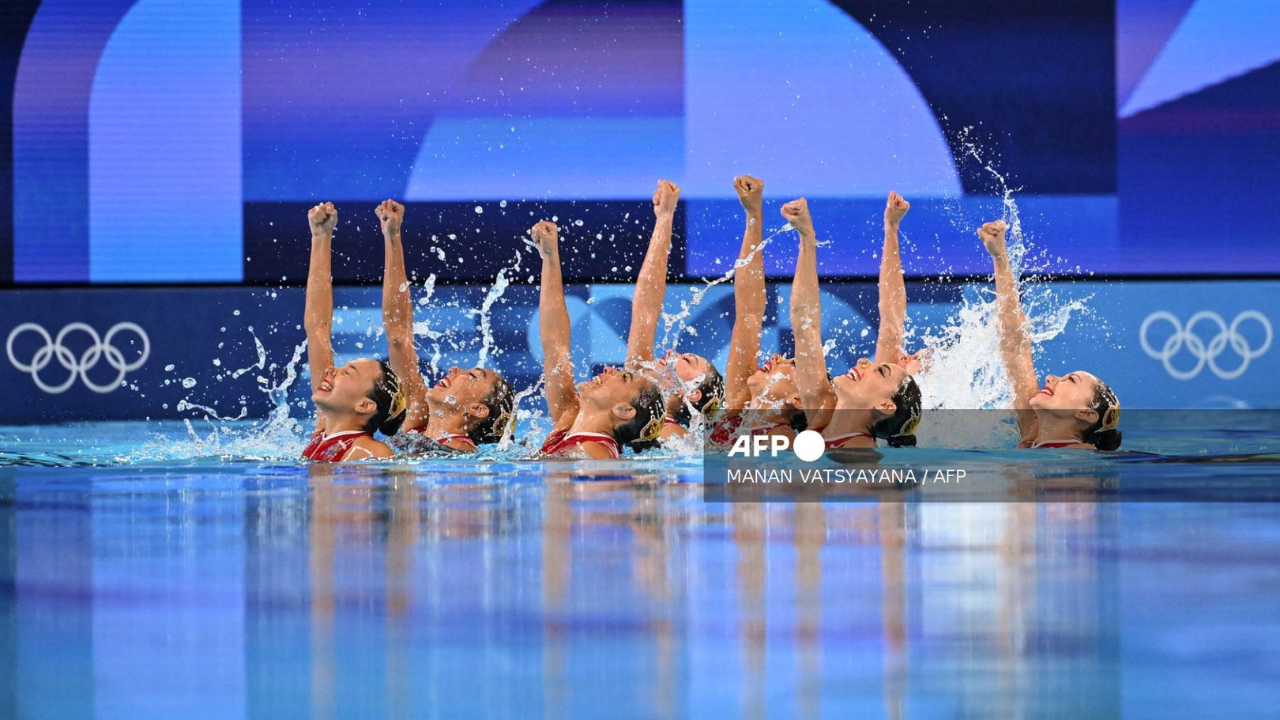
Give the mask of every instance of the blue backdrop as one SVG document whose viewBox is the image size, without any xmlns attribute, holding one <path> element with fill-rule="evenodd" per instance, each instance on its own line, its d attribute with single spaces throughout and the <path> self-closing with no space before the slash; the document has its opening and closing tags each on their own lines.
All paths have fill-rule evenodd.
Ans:
<svg viewBox="0 0 1280 720">
<path fill-rule="evenodd" d="M 1116 274 L 1255 274 L 1280 272 L 1280 207 L 1270 201 L 1280 149 L 1280 8 L 1267 0 L 1085 0 L 1065 4 L 1004 0 L 884 2 L 748 0 L 472 0 L 317 3 L 312 0 L 10 0 L 0 15 L 0 218 L 0 283 L 296 283 L 307 237 L 298 209 L 318 200 L 335 200 L 356 223 L 369 225 L 371 204 L 391 196 L 415 203 L 409 225 L 447 241 L 507 245 L 549 206 L 582 218 L 592 235 L 629 237 L 657 177 L 684 185 L 686 254 L 675 272 L 697 278 L 729 255 L 738 230 L 729 178 L 745 171 L 765 177 L 771 199 L 821 198 L 826 227 L 838 235 L 876 224 L 880 199 L 893 188 L 915 201 L 909 233 L 936 253 L 918 255 L 912 274 L 985 273 L 985 260 L 971 252 L 971 227 L 1002 209 L 992 200 L 1012 191 L 1029 232 L 1062 271 Z M 872 275 L 875 259 L 856 252 L 828 261 L 827 277 Z M 603 257 L 580 266 L 580 278 L 628 279 Z M 341 281 L 374 280 L 353 263 L 339 268 Z M 459 278 L 486 277 L 483 264 L 459 270 Z M 499 200 L 520 212 L 492 213 Z"/>
</svg>

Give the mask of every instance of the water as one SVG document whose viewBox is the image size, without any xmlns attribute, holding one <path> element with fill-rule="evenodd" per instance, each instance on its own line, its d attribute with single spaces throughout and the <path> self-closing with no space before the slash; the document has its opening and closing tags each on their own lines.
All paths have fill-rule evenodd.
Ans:
<svg viewBox="0 0 1280 720">
<path fill-rule="evenodd" d="M 335 467 L 200 456 L 183 424 L 101 423 L 43 428 L 0 428 L 0 446 L 10 450 L 0 474 L 0 718 L 264 717 L 886 717 L 890 718 L 1271 717 L 1280 697 L 1280 605 L 1280 503 L 1109 502 L 1116 496 L 1081 486 L 1064 502 L 704 503 L 696 458 L 599 463 L 440 460 Z M 1134 428 L 1135 445 L 1160 444 L 1165 456 L 1102 460 L 1076 453 L 1075 469 L 1126 480 L 1152 468 L 1173 482 L 1207 466 L 1171 456 L 1204 446 L 1199 430 L 1157 438 Z M 1257 489 L 1278 485 L 1275 460 L 1269 464 L 1222 462 L 1213 469 Z M 135 451 L 145 436 L 183 451 L 122 466 L 112 459 Z M 1276 439 L 1222 435 L 1211 448 L 1249 457 Z M 977 454 L 1016 467 L 1014 452 Z M 76 467 L 17 466 L 18 462 L 67 463 Z M 1142 488 L 1126 499 L 1159 499 Z M 935 459 L 957 451 L 914 451 Z"/>
</svg>

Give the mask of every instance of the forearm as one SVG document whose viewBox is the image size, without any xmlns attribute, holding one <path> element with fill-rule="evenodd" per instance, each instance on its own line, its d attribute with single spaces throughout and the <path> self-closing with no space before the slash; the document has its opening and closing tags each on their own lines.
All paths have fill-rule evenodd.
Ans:
<svg viewBox="0 0 1280 720">
<path fill-rule="evenodd" d="M 544 351 L 544 364 L 550 367 L 561 362 L 559 357 L 568 353 L 571 327 L 562 283 L 560 262 L 557 254 L 543 258 L 540 291 L 540 310 L 539 314 L 541 343 Z"/>
<path fill-rule="evenodd" d="M 637 280 L 633 302 L 631 324 L 628 336 L 627 360 L 629 364 L 647 362 L 653 359 L 657 323 L 662 311 L 665 294 L 672 232 L 673 217 L 665 216 L 656 219 L 653 233 Z"/>
<path fill-rule="evenodd" d="M 396 339 L 412 338 L 413 310 L 400 232 L 396 231 L 384 235 L 385 249 L 382 307 L 384 326 L 389 338 Z"/>
<path fill-rule="evenodd" d="M 310 263 L 305 297 L 304 326 L 310 336 L 314 330 L 328 333 L 332 323 L 333 307 L 331 265 L 331 247 L 332 235 L 325 233 L 312 233 Z"/>
<path fill-rule="evenodd" d="M 811 233 L 801 233 L 799 253 L 793 282 L 790 306 L 791 321 L 795 344 L 796 377 L 803 405 L 807 409 L 818 410 L 825 400 L 824 388 L 829 389 L 822 339 L 821 327 L 822 315 L 816 257 L 817 246 L 816 237 Z"/>
<path fill-rule="evenodd" d="M 1037 383 L 1031 353 L 1031 340 L 1025 316 L 1021 308 L 1017 284 L 1005 254 L 993 255 L 995 273 L 997 329 L 1002 358 L 1013 389 L 1015 408 L 1025 408 L 1036 389 Z"/>
<path fill-rule="evenodd" d="M 739 317 L 759 319 L 763 319 L 766 306 L 766 291 L 762 244 L 762 229 L 763 221 L 762 212 L 758 210 L 747 213 L 747 222 L 734 276 L 735 311 Z"/>
<path fill-rule="evenodd" d="M 899 230 L 896 224 L 886 223 L 879 275 L 878 290 L 879 324 L 876 357 L 877 362 L 898 362 L 903 353 L 903 338 L 905 331 L 906 307 L 906 294 L 899 248 Z"/>
<path fill-rule="evenodd" d="M 308 361 L 312 387 L 318 386 L 327 370 L 333 363 L 331 331 L 333 310 L 331 266 L 331 233 L 313 233 L 310 262 L 304 308 L 304 327 L 306 332 Z"/>
</svg>

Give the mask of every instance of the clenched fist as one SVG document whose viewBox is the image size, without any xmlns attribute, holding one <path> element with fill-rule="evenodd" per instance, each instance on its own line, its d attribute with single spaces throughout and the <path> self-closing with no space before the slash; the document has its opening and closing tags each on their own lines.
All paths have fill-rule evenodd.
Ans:
<svg viewBox="0 0 1280 720">
<path fill-rule="evenodd" d="M 813 237 L 814 233 L 812 220 L 805 197 L 787 203 L 782 207 L 781 214 L 802 236 Z"/>
<path fill-rule="evenodd" d="M 332 234 L 337 222 L 337 211 L 332 202 L 319 203 L 308 211 L 308 221 L 313 234 Z"/>
<path fill-rule="evenodd" d="M 543 220 L 536 224 L 531 230 L 531 234 L 538 248 L 540 255 L 544 258 L 554 257 L 558 251 L 558 226 L 551 221 Z"/>
<path fill-rule="evenodd" d="M 401 229 L 404 212 L 404 206 L 396 201 L 388 199 L 375 208 L 375 213 L 381 224 L 381 228 L 384 236 L 398 235 Z"/>
<path fill-rule="evenodd" d="M 994 257 L 999 257 L 1004 255 L 1006 251 L 1006 238 L 1007 226 L 1003 220 L 997 220 L 985 224 L 979 228 L 978 234 L 986 250 Z"/>
<path fill-rule="evenodd" d="M 743 207 L 748 213 L 761 213 L 764 184 L 763 180 L 746 175 L 742 175 L 734 178 L 734 186 Z"/>
<path fill-rule="evenodd" d="M 910 208 L 910 204 L 900 195 L 895 192 L 891 191 L 888 198 L 884 214 L 884 221 L 887 226 L 897 227 L 907 212 Z"/>
<path fill-rule="evenodd" d="M 659 218 L 673 218 L 680 192 L 680 187 L 666 180 L 660 180 L 653 196 L 653 204 L 655 216 Z"/>
</svg>

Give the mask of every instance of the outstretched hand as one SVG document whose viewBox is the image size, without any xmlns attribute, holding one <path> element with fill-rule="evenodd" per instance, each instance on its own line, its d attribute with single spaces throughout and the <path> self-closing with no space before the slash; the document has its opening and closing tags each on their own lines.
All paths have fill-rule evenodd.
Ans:
<svg viewBox="0 0 1280 720">
<path fill-rule="evenodd" d="M 398 235 L 401 229 L 404 212 L 404 206 L 396 201 L 388 199 L 375 208 L 375 213 L 381 224 L 381 228 L 384 236 Z"/>
<path fill-rule="evenodd" d="M 978 229 L 978 235 L 987 251 L 994 257 L 1003 257 L 1006 252 L 1006 242 L 1007 224 L 1002 220 L 997 220 L 985 224 Z"/>
<path fill-rule="evenodd" d="M 660 219 L 673 217 L 680 194 L 680 187 L 667 180 L 660 180 L 653 196 L 653 204 L 655 216 Z"/>
<path fill-rule="evenodd" d="M 555 257 L 558 252 L 558 226 L 550 221 L 544 220 L 537 223 L 530 231 L 541 257 L 545 259 Z"/>
<path fill-rule="evenodd" d="M 892 191 L 889 194 L 884 215 L 884 221 L 886 225 L 894 227 L 898 226 L 905 215 L 910 208 L 910 203 L 897 193 Z"/>
<path fill-rule="evenodd" d="M 734 187 L 743 208 L 749 213 L 761 213 L 764 184 L 763 180 L 746 175 L 742 175 L 734 178 Z"/>
<path fill-rule="evenodd" d="M 308 211 L 308 220 L 312 234 L 332 234 L 337 222 L 337 211 L 332 202 L 325 202 L 316 205 Z"/>
<path fill-rule="evenodd" d="M 803 236 L 810 237 L 814 235 L 813 222 L 805 198 L 800 198 L 783 205 L 781 212 L 782 216 Z"/>
</svg>

